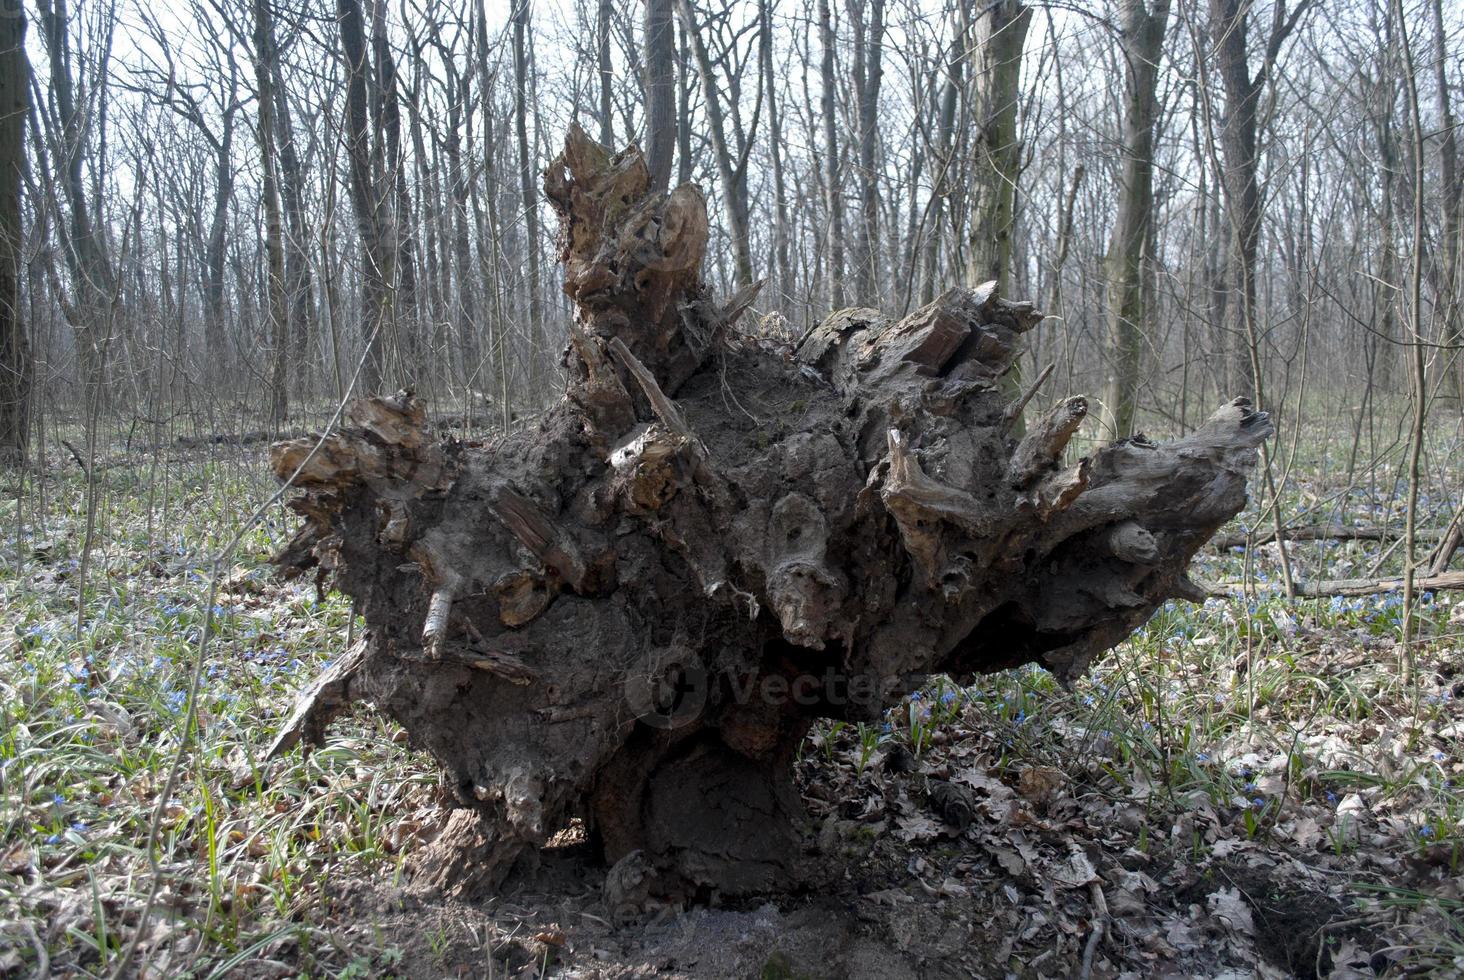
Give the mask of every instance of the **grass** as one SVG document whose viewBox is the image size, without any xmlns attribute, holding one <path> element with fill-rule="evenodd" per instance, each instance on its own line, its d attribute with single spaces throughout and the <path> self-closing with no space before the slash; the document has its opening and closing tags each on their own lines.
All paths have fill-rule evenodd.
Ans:
<svg viewBox="0 0 1464 980">
<path fill-rule="evenodd" d="M 393 725 L 366 711 L 342 720 L 327 748 L 266 763 L 264 751 L 301 685 L 343 649 L 351 611 L 341 595 L 316 596 L 312 583 L 275 581 L 264 563 L 294 528 L 294 516 L 280 506 L 246 533 L 213 612 L 214 636 L 181 780 L 169 798 L 159 796 L 183 734 L 188 681 L 205 617 L 210 561 L 248 512 L 275 489 L 256 455 L 120 457 L 99 468 L 93 488 L 59 453 L 42 479 L 0 506 L 8 540 L 0 550 L 4 656 L 0 658 L 0 972 L 33 970 L 43 957 L 57 970 L 104 977 L 139 926 L 148 976 L 224 976 L 242 964 L 278 963 L 284 976 L 390 975 L 403 951 L 343 919 L 333 897 L 345 881 L 392 881 L 442 798 L 431 761 L 407 751 Z M 1138 635 L 1069 691 L 1035 667 L 986 677 L 965 687 L 940 679 L 890 712 L 884 724 L 818 728 L 805 755 L 863 773 L 881 749 L 898 740 L 918 755 L 936 750 L 956 729 L 981 733 L 1004 771 L 1045 764 L 1067 772 L 1089 792 L 1170 814 L 1204 811 L 1214 824 L 1192 844 L 1198 854 L 1230 839 L 1284 842 L 1297 818 L 1316 815 L 1324 829 L 1309 850 L 1352 863 L 1375 908 L 1426 910 L 1437 932 L 1416 942 L 1420 962 L 1444 961 L 1464 949 L 1458 902 L 1417 877 L 1405 888 L 1386 869 L 1420 864 L 1454 876 L 1464 860 L 1464 732 L 1463 595 L 1425 596 L 1419 606 L 1418 681 L 1404 686 L 1398 670 L 1399 597 L 1289 601 L 1279 594 L 1275 549 L 1251 556 L 1201 554 L 1198 579 L 1252 579 L 1253 598 L 1166 605 Z M 1379 474 L 1384 500 L 1294 475 L 1281 492 L 1288 513 L 1317 508 L 1363 522 L 1396 512 L 1397 482 Z M 1374 543 L 1296 545 L 1295 567 L 1313 577 L 1397 570 L 1398 554 Z M 147 826 L 160 806 L 162 890 L 151 922 L 137 921 L 148 887 Z M 1430 527 L 1441 524 L 1456 501 L 1440 492 L 1427 497 Z"/>
<path fill-rule="evenodd" d="M 159 859 L 165 874 L 155 946 L 167 948 L 168 961 L 151 967 L 163 975 L 223 975 L 237 962 L 271 957 L 287 959 L 306 974 L 333 974 L 360 959 L 360 950 L 337 949 L 326 896 L 334 879 L 393 871 L 414 834 L 408 816 L 435 794 L 436 774 L 399 745 L 393 727 L 364 712 L 322 751 L 265 765 L 263 751 L 299 686 L 340 650 L 351 610 L 339 595 L 318 598 L 307 584 L 282 587 L 269 578 L 263 563 L 292 521 L 282 510 L 248 533 L 214 611 L 215 638 L 196 712 L 197 735 L 173 797 L 157 797 L 182 734 L 188 678 L 204 618 L 209 555 L 234 533 L 239 515 L 271 490 L 259 466 L 200 461 L 178 465 L 166 493 L 147 494 L 132 468 L 109 468 L 100 478 L 94 547 L 82 595 L 83 629 L 75 627 L 86 510 L 85 480 L 65 477 L 51 487 L 48 516 L 20 538 L 20 562 L 12 549 L 1 572 L 8 649 L 0 673 L 0 914 L 12 934 L 16 923 L 30 923 L 52 963 L 104 975 L 133 929 L 147 888 L 145 843 L 153 807 L 164 807 Z"/>
</svg>

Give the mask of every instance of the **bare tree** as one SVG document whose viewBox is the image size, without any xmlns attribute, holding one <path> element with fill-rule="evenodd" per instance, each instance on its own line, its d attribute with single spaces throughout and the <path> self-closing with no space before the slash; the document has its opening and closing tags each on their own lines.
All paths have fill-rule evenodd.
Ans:
<svg viewBox="0 0 1464 980">
<path fill-rule="evenodd" d="M 367 57 L 364 17 L 360 0 L 336 0 L 341 48 L 347 74 L 345 134 L 351 193 L 362 257 L 362 306 L 361 331 L 367 350 L 360 377 L 360 389 L 366 393 L 380 388 L 384 377 L 381 335 L 395 331 L 395 320 L 390 287 L 393 277 L 394 250 L 388 248 L 381 220 L 384 202 L 379 171 L 379 155 L 374 148 L 368 110 L 371 68 Z"/>
<path fill-rule="evenodd" d="M 851 16 L 854 26 L 854 78 L 857 109 L 861 199 L 861 219 L 856 247 L 855 284 L 858 303 L 871 306 L 878 301 L 877 278 L 879 231 L 879 173 L 877 167 L 879 99 L 881 85 L 884 26 L 884 0 L 850 0 Z"/>
<path fill-rule="evenodd" d="M 979 11 L 974 20 L 974 43 L 971 105 L 974 138 L 971 185 L 971 221 L 968 229 L 967 284 L 972 286 L 995 280 L 999 290 L 1006 289 L 1012 264 L 1016 199 L 1020 165 L 1018 110 L 1022 58 L 1032 10 L 1018 0 L 994 0 Z"/>
<path fill-rule="evenodd" d="M 1441 259 L 1442 273 L 1439 279 L 1439 309 L 1444 345 L 1448 348 L 1446 364 L 1452 363 L 1454 388 L 1461 412 L 1464 412 L 1464 328 L 1460 316 L 1461 235 L 1464 231 L 1461 221 L 1461 192 L 1458 174 L 1458 144 L 1447 69 L 1447 44 L 1443 18 L 1442 0 L 1433 0 L 1431 5 L 1435 48 L 1434 61 L 1439 123 L 1440 185 L 1444 220 L 1441 232 Z"/>
<path fill-rule="evenodd" d="M 818 18 L 821 49 L 821 109 L 823 129 L 824 185 L 827 213 L 824 235 L 824 249 L 827 254 L 830 304 L 835 309 L 844 306 L 844 251 L 843 196 L 836 116 L 835 40 L 832 13 L 829 0 L 818 0 Z"/>
<path fill-rule="evenodd" d="M 652 189 L 665 191 L 668 187 L 676 141 L 676 126 L 675 55 L 673 21 L 675 0 L 646 0 L 644 20 L 644 46 L 645 137 Z"/>
<path fill-rule="evenodd" d="M 1249 66 L 1251 0 L 1210 0 L 1210 31 L 1225 101 L 1221 120 L 1219 142 L 1224 161 L 1222 185 L 1231 229 L 1225 274 L 1230 295 L 1225 309 L 1226 334 L 1237 346 L 1238 356 L 1232 359 L 1231 391 L 1257 396 L 1260 371 L 1258 327 L 1256 317 L 1256 269 L 1262 218 L 1262 201 L 1258 175 L 1259 157 L 1257 135 L 1261 99 L 1285 40 L 1289 37 L 1313 0 L 1300 0 L 1288 14 L 1287 0 L 1276 0 L 1272 9 L 1272 22 L 1265 38 L 1261 64 L 1254 73 Z"/>
<path fill-rule="evenodd" d="M 614 73 L 611 57 L 611 32 L 610 25 L 613 8 L 613 0 L 598 0 L 596 27 L 596 47 L 599 82 L 599 122 L 600 142 L 606 145 L 614 145 L 614 135 L 612 114 Z"/>
<path fill-rule="evenodd" d="M 749 161 L 762 104 L 762 86 L 757 87 L 757 102 L 750 125 L 744 128 L 738 107 L 743 63 L 736 58 L 736 37 L 719 50 L 714 62 L 689 0 L 679 0 L 679 10 L 699 72 L 706 116 L 726 202 L 728 229 L 732 239 L 736 282 L 741 287 L 751 286 L 754 278 L 750 239 L 750 213 L 747 176 Z M 729 93 L 725 104 L 718 82 L 718 67 L 727 76 Z"/>
<path fill-rule="evenodd" d="M 19 0 L 0 0 L 0 465 L 21 464 L 25 460 L 29 433 L 29 412 L 33 365 L 21 298 L 21 194 L 25 164 L 24 132 L 28 109 L 29 66 L 25 50 L 26 20 Z"/>
<path fill-rule="evenodd" d="M 1149 7 L 1144 0 L 1123 0 L 1121 38 L 1125 69 L 1125 95 L 1118 211 L 1108 255 L 1108 380 L 1104 401 L 1109 438 L 1122 438 L 1133 434 L 1147 311 L 1146 294 L 1145 253 L 1152 239 L 1154 130 L 1158 108 L 1156 90 L 1158 68 L 1169 11 L 1169 0 L 1155 0 Z"/>
<path fill-rule="evenodd" d="M 252 0 L 253 22 L 252 38 L 258 101 L 256 136 L 261 158 L 262 190 L 266 227 L 268 340 L 271 349 L 270 372 L 270 418 L 277 425 L 282 424 L 288 414 L 288 304 L 286 294 L 283 221 L 279 190 L 278 159 L 276 141 L 274 77 L 270 66 L 274 59 L 272 14 L 269 0 Z"/>
<path fill-rule="evenodd" d="M 531 66 L 529 58 L 527 37 L 531 19 L 529 0 L 518 0 L 513 11 L 513 36 L 515 119 L 521 197 L 526 229 L 527 289 L 529 313 L 529 341 L 528 346 L 530 397 L 539 401 L 543 397 L 538 380 L 544 354 L 540 347 L 546 342 L 540 291 L 539 220 L 535 172 L 528 134 L 528 111 Z"/>
<path fill-rule="evenodd" d="M 784 135 L 778 97 L 779 75 L 774 69 L 773 50 L 772 0 L 759 0 L 759 68 L 765 88 L 766 109 L 768 117 L 768 155 L 773 184 L 774 221 L 773 226 L 773 253 L 777 279 L 776 300 L 781 306 L 790 299 L 793 279 L 789 255 L 790 225 L 788 211 L 788 201 L 783 154 Z"/>
<path fill-rule="evenodd" d="M 66 203 L 67 221 L 55 223 L 73 288 L 69 298 L 51 266 L 53 292 L 75 334 L 81 377 L 88 390 L 87 404 L 102 398 L 106 377 L 106 361 L 111 338 L 111 307 L 117 295 L 116 278 L 105 231 L 99 224 L 95 173 L 90 188 L 83 168 L 90 159 L 95 168 L 102 166 L 99 154 L 88 153 L 89 137 L 94 131 L 93 109 L 101 106 L 76 99 L 77 73 L 82 70 L 73 56 L 70 18 L 64 0 L 38 0 L 42 33 L 48 56 L 51 100 L 45 116 L 50 155 L 57 173 L 42 173 L 49 199 L 56 197 L 57 184 Z M 93 60 L 92 74 L 99 78 L 108 70 L 111 33 L 106 34 L 102 50 Z"/>
</svg>

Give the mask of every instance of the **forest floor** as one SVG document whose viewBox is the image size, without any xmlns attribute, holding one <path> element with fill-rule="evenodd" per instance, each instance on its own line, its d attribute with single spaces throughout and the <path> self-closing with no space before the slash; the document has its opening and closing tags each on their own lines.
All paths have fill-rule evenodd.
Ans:
<svg viewBox="0 0 1464 980">
<path fill-rule="evenodd" d="M 393 726 L 364 709 L 338 722 L 325 748 L 264 763 L 264 751 L 301 685 L 344 646 L 351 611 L 345 599 L 271 577 L 265 560 L 295 523 L 279 506 L 243 535 L 211 609 L 215 640 L 199 665 L 212 558 L 273 488 L 258 448 L 173 448 L 151 454 L 103 453 L 91 492 L 76 464 L 63 454 L 0 509 L 7 537 L 0 551 L 0 977 L 115 974 L 128 942 L 139 940 L 130 973 L 148 976 L 663 977 L 1361 977 L 1464 973 L 1464 592 L 1422 596 L 1412 680 L 1403 680 L 1400 596 L 1290 601 L 1277 593 L 1278 548 L 1202 553 L 1195 578 L 1217 582 L 1250 573 L 1254 596 L 1169 606 L 1070 691 L 1036 668 L 987 677 L 964 689 L 939 679 L 871 726 L 822 725 L 807 741 L 798 772 L 811 817 L 808 848 L 828 874 L 803 892 L 718 909 L 662 910 L 642 922 L 615 922 L 599 896 L 604 875 L 573 826 L 492 900 L 470 904 L 411 892 L 407 861 L 443 825 L 449 804 L 430 759 L 411 751 Z M 1344 479 L 1335 452 L 1322 444 L 1285 479 L 1282 503 L 1291 522 L 1400 523 L 1401 483 L 1388 465 L 1369 469 L 1362 487 Z M 1396 546 L 1359 542 L 1290 545 L 1294 570 L 1312 580 L 1396 569 Z M 980 803 L 964 830 L 944 822 L 925 792 L 932 777 L 968 785 Z M 1446 522 L 1464 479 L 1446 467 L 1423 502 L 1427 528 Z M 199 663 L 195 740 L 179 755 L 193 666 Z M 1434 457 L 1464 461 L 1456 435 Z M 158 819 L 156 865 L 149 863 L 149 826 Z"/>
</svg>

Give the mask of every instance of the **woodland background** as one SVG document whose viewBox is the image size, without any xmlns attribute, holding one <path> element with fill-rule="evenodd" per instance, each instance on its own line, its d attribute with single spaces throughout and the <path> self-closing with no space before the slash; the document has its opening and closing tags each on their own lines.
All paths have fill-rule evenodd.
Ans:
<svg viewBox="0 0 1464 980">
<path fill-rule="evenodd" d="M 993 280 L 1052 314 L 1032 340 L 1029 371 L 1053 361 L 1063 388 L 1101 396 L 1109 426 L 1123 436 L 1142 418 L 1179 430 L 1231 395 L 1252 394 L 1283 418 L 1319 412 L 1376 440 L 1395 434 L 1401 395 L 1457 416 L 1461 382 L 1458 295 L 1460 200 L 1455 123 L 1461 10 L 1444 0 L 1344 0 L 1261 3 L 1233 0 L 1031 4 L 783 0 L 707 5 L 694 0 L 461 6 L 345 0 L 333 5 L 199 0 L 176 6 L 7 0 L 4 126 L 6 274 L 18 293 L 4 323 L 3 443 L 15 452 L 58 411 L 92 402 L 144 428 L 255 411 L 278 427 L 302 407 L 342 393 L 367 347 L 361 390 L 413 385 L 459 411 L 504 420 L 552 400 L 566 316 L 539 174 L 573 120 L 613 147 L 639 141 L 663 173 L 706 189 L 715 223 L 709 275 L 720 290 L 767 278 L 757 309 L 768 331 L 797 336 L 844 304 L 908 310 L 951 285 Z"/>
</svg>

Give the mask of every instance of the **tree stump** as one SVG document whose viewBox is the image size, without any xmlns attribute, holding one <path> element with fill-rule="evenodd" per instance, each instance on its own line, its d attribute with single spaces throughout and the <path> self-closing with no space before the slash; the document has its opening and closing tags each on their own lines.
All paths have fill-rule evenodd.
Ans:
<svg viewBox="0 0 1464 980">
<path fill-rule="evenodd" d="M 439 886 L 458 891 L 496 886 L 518 857 L 578 818 L 634 888 L 683 900 L 761 892 L 797 881 L 801 808 L 790 777 L 797 747 L 814 719 L 872 720 L 935 672 L 958 679 L 1034 662 L 1067 681 L 1137 628 L 1166 600 L 1204 598 L 1184 572 L 1194 553 L 1243 505 L 1257 447 L 1273 426 L 1238 398 L 1185 439 L 1158 445 L 1138 436 L 1066 464 L 1063 452 L 1089 410 L 1084 398 L 1065 398 L 1015 436 L 1014 424 L 1033 392 L 1011 403 L 998 384 L 1041 314 L 986 287 L 953 290 L 899 321 L 871 308 L 838 310 L 793 345 L 738 331 L 753 294 L 718 303 L 700 277 L 708 227 L 703 195 L 692 185 L 650 194 L 645 160 L 635 147 L 615 154 L 573 128 L 544 185 L 560 219 L 566 292 L 578 308 L 563 361 L 569 378 L 564 397 L 530 428 L 481 443 L 429 438 L 423 404 L 408 392 L 356 401 L 345 425 L 322 442 L 301 438 L 272 447 L 272 469 L 302 491 L 290 504 L 306 521 L 275 560 L 289 574 L 313 568 L 357 600 L 368 624 L 361 643 L 312 684 L 276 747 L 319 738 L 333 714 L 355 699 L 372 701 L 443 765 L 464 808 L 421 871 Z"/>
</svg>

